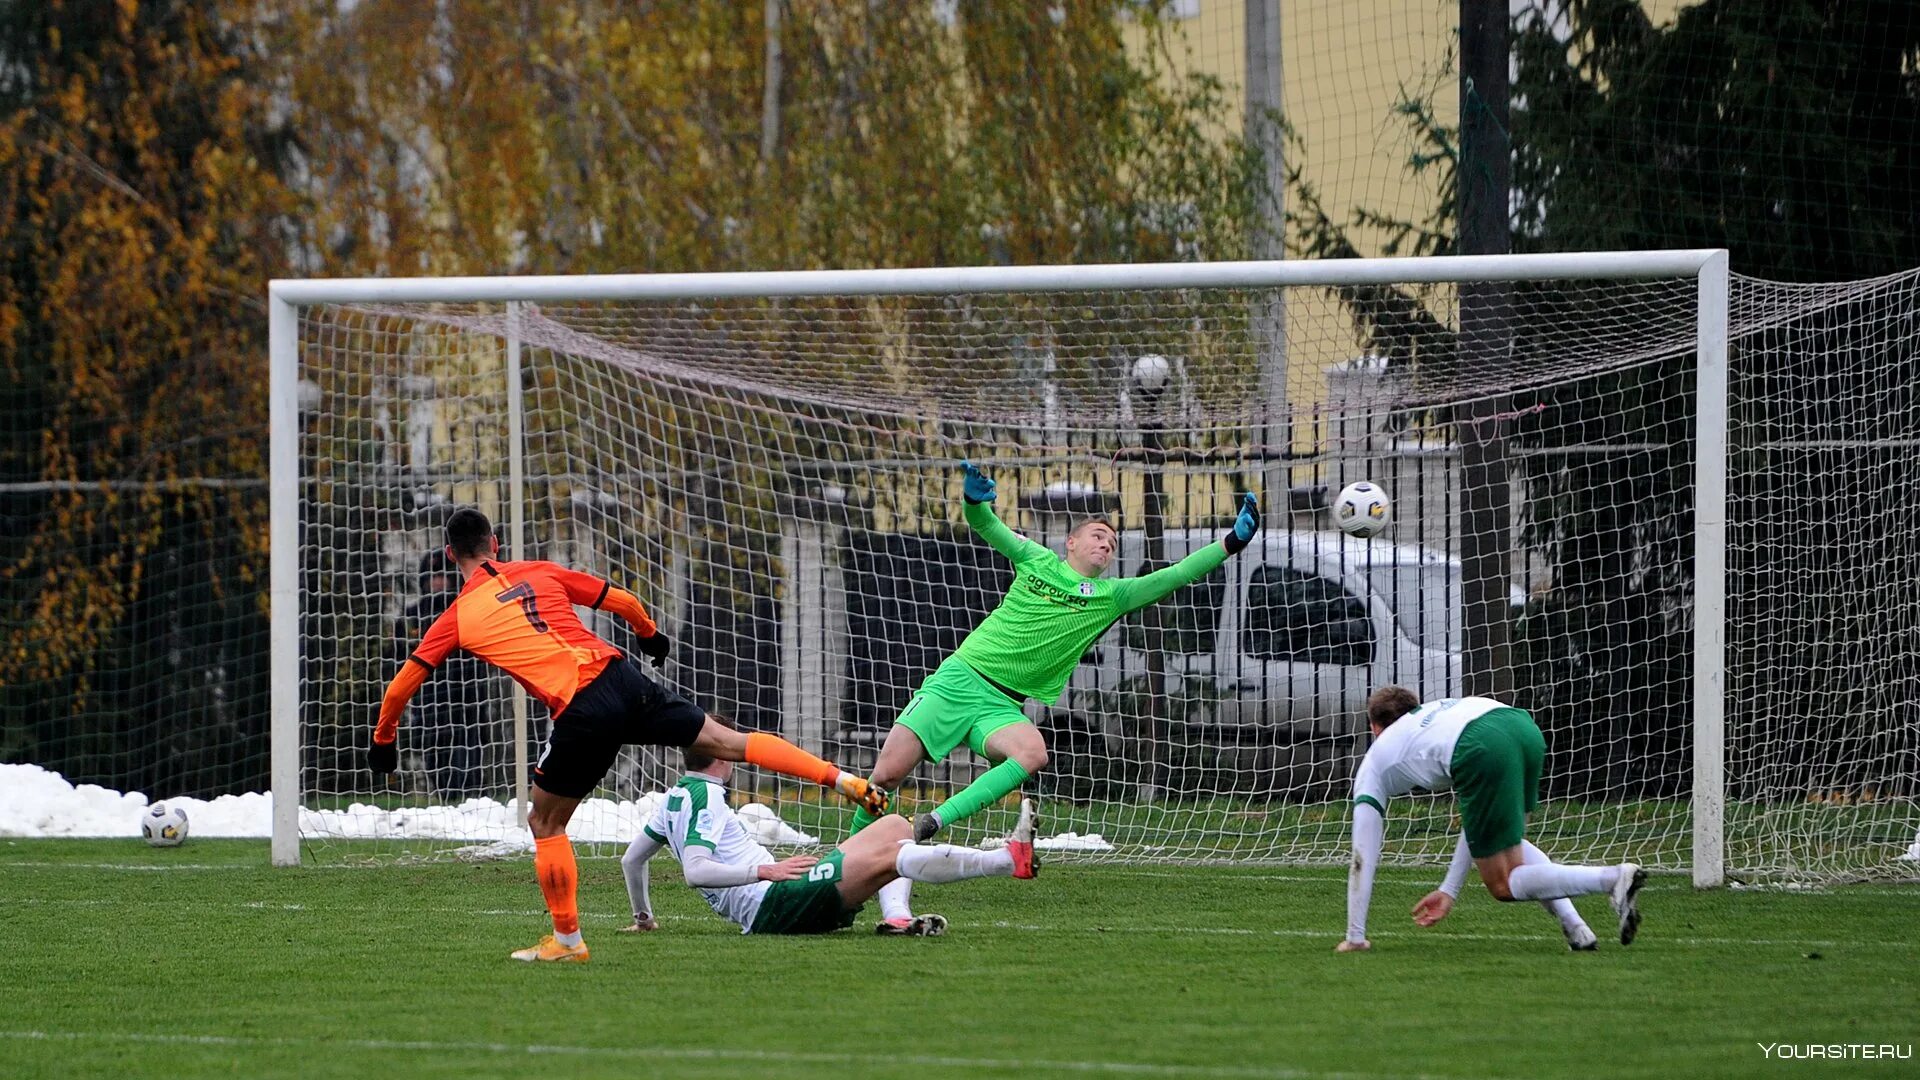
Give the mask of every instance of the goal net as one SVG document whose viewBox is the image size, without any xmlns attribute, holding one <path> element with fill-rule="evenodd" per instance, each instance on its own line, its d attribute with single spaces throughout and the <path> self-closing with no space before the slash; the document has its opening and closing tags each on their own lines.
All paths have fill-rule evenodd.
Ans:
<svg viewBox="0 0 1920 1080">
<path fill-rule="evenodd" d="M 275 284 L 275 859 L 447 854 L 524 837 L 517 804 L 548 725 L 544 708 L 477 661 L 452 661 L 421 691 L 403 726 L 398 781 L 367 773 L 362 756 L 387 678 L 459 583 L 439 554 L 447 513 L 474 504 L 497 522 L 505 558 L 551 558 L 636 592 L 675 642 L 659 677 L 744 730 L 773 732 L 862 773 L 917 685 L 1000 600 L 1011 570 L 962 523 L 958 462 L 968 458 L 997 477 L 1002 520 L 1058 552 L 1076 520 L 1105 513 L 1121 532 L 1117 574 L 1136 575 L 1217 540 L 1246 490 L 1267 509 L 1263 536 L 1211 577 L 1119 622 L 1089 650 L 1059 701 L 1027 704 L 1051 757 L 1033 784 L 1058 845 L 1098 859 L 1333 863 L 1345 859 L 1350 775 L 1367 743 L 1362 703 L 1372 687 L 1397 681 L 1429 698 L 1488 692 L 1532 710 L 1550 746 L 1532 837 L 1557 858 L 1693 870 L 1697 878 L 1890 876 L 1915 831 L 1914 738 L 1895 703 L 1913 700 L 1916 659 L 1913 554 L 1877 536 L 1910 499 L 1912 413 L 1872 419 L 1897 390 L 1864 374 L 1893 338 L 1887 319 L 1860 326 L 1860 298 L 1727 278 L 1711 252 L 1450 260 Z M 631 746 L 573 821 L 577 841 L 624 845 L 680 768 L 677 750 Z M 815 789 L 743 767 L 735 798 L 764 804 L 771 839 L 838 841 L 851 810 Z M 1389 858 L 1442 862 L 1458 830 L 1451 798 L 1413 798 L 1391 809 Z M 1364 478 L 1391 493 L 1395 523 L 1373 541 L 1340 535 L 1324 510 L 1333 491 Z M 988 765 L 965 747 L 912 774 L 901 807 L 926 810 Z M 951 838 L 976 843 L 1005 831 L 1010 805 L 960 823 Z M 1733 303 L 1736 420 L 1726 423 L 1727 303 Z M 625 649 L 629 628 L 601 612 L 582 612 L 590 628 Z M 1828 369 L 1838 355 L 1858 360 L 1856 383 Z M 1836 515 L 1831 493 L 1845 490 L 1860 509 Z"/>
</svg>

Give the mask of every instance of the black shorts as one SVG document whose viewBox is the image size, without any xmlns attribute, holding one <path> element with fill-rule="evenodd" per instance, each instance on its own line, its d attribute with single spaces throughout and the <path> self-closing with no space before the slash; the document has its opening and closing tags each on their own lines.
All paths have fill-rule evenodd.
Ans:
<svg viewBox="0 0 1920 1080">
<path fill-rule="evenodd" d="M 547 744 L 534 771 L 533 783 L 553 795 L 582 799 L 596 787 L 612 765 L 622 745 L 639 744 L 685 747 L 696 741 L 704 725 L 706 712 L 676 692 L 649 679 L 632 660 L 623 656 L 614 660 L 574 697 L 566 709 L 552 721 Z"/>
</svg>

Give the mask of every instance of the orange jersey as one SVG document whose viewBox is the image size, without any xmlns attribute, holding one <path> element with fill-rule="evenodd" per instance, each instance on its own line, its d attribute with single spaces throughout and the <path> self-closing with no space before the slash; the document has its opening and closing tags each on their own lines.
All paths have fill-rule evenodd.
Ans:
<svg viewBox="0 0 1920 1080">
<path fill-rule="evenodd" d="M 460 648 L 507 672 L 558 717 L 579 691 L 621 653 L 584 627 L 573 606 L 603 607 L 625 617 L 643 637 L 651 637 L 658 629 L 634 596 L 602 579 L 546 561 L 498 562 L 487 560 L 468 578 L 454 603 L 432 624 L 385 696 L 374 740 L 383 744 L 394 740 L 403 708 L 430 672 L 455 650 Z"/>
</svg>

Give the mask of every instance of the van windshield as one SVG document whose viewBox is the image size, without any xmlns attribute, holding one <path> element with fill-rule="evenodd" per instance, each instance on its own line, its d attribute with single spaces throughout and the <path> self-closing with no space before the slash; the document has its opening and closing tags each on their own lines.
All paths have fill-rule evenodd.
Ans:
<svg viewBox="0 0 1920 1080">
<path fill-rule="evenodd" d="M 1463 643 L 1457 639 L 1462 599 L 1461 584 L 1453 568 L 1443 564 L 1374 566 L 1366 570 L 1374 591 L 1389 602 L 1400 629 L 1416 647 L 1445 651 L 1458 651 Z"/>
<path fill-rule="evenodd" d="M 1225 575 L 1217 573 L 1176 592 L 1155 606 L 1161 620 L 1165 652 L 1208 655 L 1214 652 L 1221 605 L 1225 589 Z M 1125 646 L 1131 650 L 1144 651 L 1146 647 L 1146 632 L 1141 612 L 1134 612 L 1123 621 Z M 1154 568 L 1140 570 L 1142 576 Z"/>
</svg>

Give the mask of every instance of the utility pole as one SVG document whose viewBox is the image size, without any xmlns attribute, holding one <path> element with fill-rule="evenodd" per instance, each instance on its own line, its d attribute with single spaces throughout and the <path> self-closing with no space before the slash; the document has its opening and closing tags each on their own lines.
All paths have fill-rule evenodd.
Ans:
<svg viewBox="0 0 1920 1080">
<path fill-rule="evenodd" d="M 1145 568 L 1150 572 L 1167 564 L 1164 536 L 1165 400 L 1172 368 L 1166 357 L 1148 354 L 1137 359 L 1132 366 L 1129 393 L 1137 393 L 1141 406 L 1136 415 L 1146 461 L 1143 475 Z M 1156 801 L 1169 790 L 1167 762 L 1173 755 L 1170 747 L 1162 747 L 1176 728 L 1169 713 L 1166 689 L 1165 638 L 1159 604 L 1151 604 L 1141 611 L 1147 663 L 1148 695 L 1143 735 L 1146 757 L 1139 790 L 1144 803 Z"/>
<path fill-rule="evenodd" d="M 1461 545 L 1464 601 L 1465 689 L 1470 694 L 1501 696 L 1509 688 L 1508 615 L 1512 537 L 1509 482 L 1505 452 L 1506 398 L 1492 394 L 1455 407 L 1456 436 L 1461 450 Z M 1459 9 L 1460 63 L 1459 254 L 1507 254 L 1510 249 L 1511 143 L 1509 117 L 1509 0 L 1461 0 Z M 1483 282 L 1462 284 L 1459 298 L 1460 332 L 1459 370 L 1463 373 L 1505 367 L 1512 341 L 1507 322 L 1511 284 Z"/>
<path fill-rule="evenodd" d="M 1248 144 L 1259 151 L 1265 166 L 1262 195 L 1262 226 L 1253 237 L 1252 258 L 1263 260 L 1284 258 L 1285 166 L 1280 120 L 1283 98 L 1280 0 L 1245 0 L 1245 92 L 1243 134 Z M 1276 288 L 1253 298 L 1252 326 L 1266 420 L 1256 438 L 1265 448 L 1259 458 L 1264 489 L 1260 498 L 1269 505 L 1279 505 L 1289 485 L 1286 460 L 1292 438 L 1289 418 L 1285 293 Z"/>
</svg>

